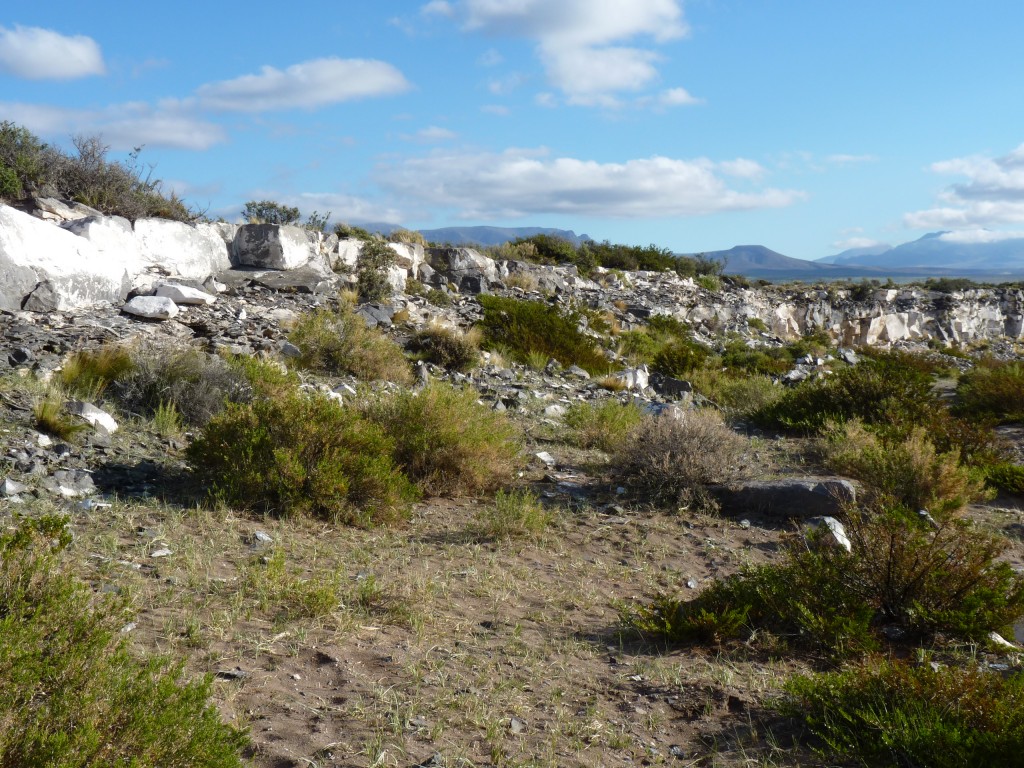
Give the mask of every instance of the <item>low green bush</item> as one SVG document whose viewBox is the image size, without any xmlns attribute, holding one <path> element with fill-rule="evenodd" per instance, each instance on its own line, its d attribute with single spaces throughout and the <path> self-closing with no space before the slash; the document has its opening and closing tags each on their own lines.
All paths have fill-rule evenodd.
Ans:
<svg viewBox="0 0 1024 768">
<path fill-rule="evenodd" d="M 845 523 L 853 552 L 838 546 L 791 544 L 781 563 L 755 567 L 713 584 L 695 598 L 686 601 L 662 594 L 646 605 L 622 609 L 624 625 L 677 642 L 703 642 L 769 635 L 783 645 L 806 648 L 838 658 L 876 648 L 883 628 L 889 628 L 884 637 L 915 641 L 940 635 L 970 641 L 984 641 L 991 631 L 1003 632 L 1024 613 L 1024 579 L 999 558 L 1008 545 L 1006 540 L 977 529 L 954 517 L 939 521 L 937 529 L 906 510 L 895 509 L 853 514 Z"/>
<path fill-rule="evenodd" d="M 913 356 L 889 353 L 862 360 L 859 364 L 840 369 L 828 378 L 807 381 L 786 391 L 782 397 L 751 415 L 755 420 L 765 426 L 803 433 L 819 433 L 831 422 L 844 422 L 856 418 L 868 425 L 903 431 L 926 422 L 938 405 L 938 398 L 932 388 L 932 377 L 912 363 Z"/>
<path fill-rule="evenodd" d="M 478 300 L 485 312 L 480 325 L 488 349 L 500 348 L 524 364 L 532 353 L 555 359 L 564 366 L 578 365 L 593 374 L 608 373 L 611 367 L 607 358 L 592 339 L 580 330 L 580 315 L 573 311 L 560 311 L 558 307 L 538 301 L 520 300 L 490 295 L 479 295 Z"/>
<path fill-rule="evenodd" d="M 350 374 L 367 381 L 386 380 L 401 384 L 411 384 L 413 379 L 410 367 L 400 347 L 380 332 L 367 326 L 363 318 L 356 314 L 350 305 L 344 303 L 335 311 L 322 309 L 306 314 L 298 322 L 288 338 L 299 348 L 301 354 L 293 363 L 299 367 L 331 375 Z"/>
<path fill-rule="evenodd" d="M 227 410 L 213 418 L 188 448 L 188 458 L 198 476 L 207 483 L 215 497 L 238 507 L 285 515 L 304 514 L 362 526 L 391 523 L 404 519 L 417 491 L 392 459 L 397 447 L 381 427 L 363 417 L 356 409 L 344 408 L 325 397 L 293 391 L 277 397 L 228 406 Z"/>
<path fill-rule="evenodd" d="M 644 419 L 643 411 L 634 403 L 620 403 L 612 398 L 595 402 L 574 402 L 568 409 L 564 418 L 565 425 L 573 432 L 573 438 L 577 445 L 584 448 L 597 448 L 608 453 L 613 452 Z"/>
<path fill-rule="evenodd" d="M 1024 749 L 1024 677 L 1018 674 L 1006 676 L 974 666 L 961 669 L 928 665 L 912 666 L 894 660 L 835 673 L 795 677 L 786 684 L 788 697 L 779 703 L 780 711 L 805 723 L 820 742 L 819 751 L 833 759 L 852 760 L 867 766 L 928 766 L 932 768 L 961 768 L 965 766 L 1018 766 Z"/>
<path fill-rule="evenodd" d="M 715 502 L 705 487 L 710 484 L 727 482 L 740 476 L 739 464 L 747 444 L 746 440 L 732 431 L 717 412 L 710 410 L 689 410 L 677 416 L 646 417 L 612 453 L 612 470 L 622 483 L 636 495 L 654 503 L 678 507 L 715 508 Z"/>
<path fill-rule="evenodd" d="M 129 618 L 118 602 L 95 599 L 88 587 L 70 575 L 60 561 L 60 551 L 71 542 L 63 518 L 45 517 L 23 522 L 15 532 L 0 536 L 0 714 L 0 764 L 7 766 L 132 766 L 138 768 L 190 768 L 198 765 L 219 768 L 242 766 L 239 754 L 249 741 L 243 732 L 222 722 L 217 709 L 210 703 L 211 677 L 186 681 L 182 666 L 162 657 L 136 659 L 120 629 Z"/>
<path fill-rule="evenodd" d="M 1005 461 L 993 464 L 985 470 L 987 480 L 991 487 L 1003 491 L 1014 494 L 1024 494 L 1024 466 Z"/>
<path fill-rule="evenodd" d="M 1019 362 L 1000 362 L 989 360 L 980 363 L 960 377 L 957 388 L 955 410 L 958 414 L 976 419 L 990 419 L 1003 423 L 1024 421 L 1024 365 Z"/>
<path fill-rule="evenodd" d="M 861 487 L 877 506 L 900 506 L 912 510 L 926 509 L 936 518 L 958 511 L 967 504 L 984 497 L 984 472 L 960 465 L 958 452 L 939 453 L 923 428 L 915 427 L 906 438 L 883 438 L 867 430 L 859 420 L 855 419 L 845 424 L 833 426 L 827 433 L 826 462 L 834 471 L 860 481 Z"/>
<path fill-rule="evenodd" d="M 457 330 L 438 325 L 431 325 L 416 332 L 410 342 L 411 350 L 430 362 L 451 370 L 467 371 L 477 366 L 480 360 L 480 332 L 474 329 L 464 333 Z"/>
<path fill-rule="evenodd" d="M 366 413 L 373 422 L 379 425 L 392 443 L 394 463 L 425 493 L 430 495 L 471 494 L 500 487 L 511 480 L 519 449 L 519 436 L 516 429 L 504 414 L 498 413 L 479 402 L 477 393 L 470 389 L 457 389 L 444 383 L 433 383 L 418 392 L 403 391 L 381 397 L 367 404 Z"/>
<path fill-rule="evenodd" d="M 357 282 L 356 287 L 360 300 L 364 302 L 378 302 L 388 300 L 394 292 L 389 277 L 389 269 L 395 265 L 397 254 L 385 241 L 374 238 L 363 242 L 357 260 Z"/>
<path fill-rule="evenodd" d="M 696 392 L 708 399 L 714 405 L 726 413 L 745 417 L 753 412 L 767 407 L 783 395 L 784 388 L 765 375 L 751 374 L 739 376 L 713 368 L 707 368 L 700 370 L 692 371 L 686 376 Z"/>
</svg>

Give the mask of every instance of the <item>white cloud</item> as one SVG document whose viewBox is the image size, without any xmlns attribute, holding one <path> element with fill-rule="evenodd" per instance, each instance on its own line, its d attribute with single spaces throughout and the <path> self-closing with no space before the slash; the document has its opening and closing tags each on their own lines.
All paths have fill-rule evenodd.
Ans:
<svg viewBox="0 0 1024 768">
<path fill-rule="evenodd" d="M 878 161 L 878 157 L 873 155 L 867 154 L 856 155 L 839 153 L 830 155 L 826 157 L 826 162 L 832 165 L 843 166 L 855 165 L 869 163 L 873 163 Z"/>
<path fill-rule="evenodd" d="M 685 88 L 678 87 L 666 90 L 660 95 L 659 100 L 662 106 L 687 106 L 701 104 L 702 100 L 691 95 Z"/>
<path fill-rule="evenodd" d="M 227 139 L 221 126 L 191 116 L 174 102 L 167 102 L 157 106 L 136 102 L 124 103 L 93 110 L 73 109 L 8 102 L 0 102 L 0 114 L 36 133 L 64 139 L 72 135 L 98 135 L 115 150 L 126 150 L 140 145 L 198 150 L 204 150 Z"/>
<path fill-rule="evenodd" d="M 299 108 L 309 109 L 355 99 L 396 94 L 408 90 L 411 86 L 400 71 L 390 64 L 376 60 L 325 58 L 295 64 L 284 70 L 265 65 L 258 74 L 245 75 L 234 79 L 203 85 L 196 92 L 203 107 L 226 111 L 258 112 Z"/>
<path fill-rule="evenodd" d="M 970 229 L 944 233 L 939 238 L 940 240 L 957 243 L 972 244 L 991 243 L 1000 242 L 1004 240 L 1024 238 L 1024 231 L 996 231 L 985 229 Z"/>
<path fill-rule="evenodd" d="M 623 92 L 640 92 L 657 81 L 659 56 L 651 49 L 634 44 L 636 38 L 646 38 L 658 45 L 686 36 L 689 30 L 683 15 L 681 0 L 632 0 L 627 3 L 620 0 L 461 0 L 453 9 L 463 20 L 465 29 L 493 36 L 508 36 L 532 40 L 551 84 L 563 93 L 569 104 L 614 107 L 621 103 L 614 95 Z M 685 91 L 678 89 L 670 98 L 680 98 Z"/>
<path fill-rule="evenodd" d="M 495 95 L 504 95 L 512 92 L 516 90 L 524 83 L 526 78 L 520 73 L 513 72 L 503 78 L 491 80 L 488 84 L 488 90 Z"/>
<path fill-rule="evenodd" d="M 403 135 L 402 139 L 424 143 L 436 143 L 451 140 L 457 138 L 458 134 L 448 129 L 437 126 L 429 126 L 418 131 L 413 135 Z"/>
<path fill-rule="evenodd" d="M 65 80 L 105 74 L 105 66 L 99 45 L 92 39 L 84 35 L 66 36 L 48 29 L 15 25 L 13 30 L 0 26 L 0 71 L 19 77 L 34 80 L 52 79 Z"/>
<path fill-rule="evenodd" d="M 512 112 L 508 107 L 501 105 L 491 105 L 485 105 L 480 108 L 482 112 L 502 117 L 507 116 Z"/>
<path fill-rule="evenodd" d="M 373 222 L 401 223 L 404 219 L 404 215 L 399 209 L 359 197 L 341 193 L 319 192 L 310 192 L 292 196 L 279 197 L 285 205 L 297 206 L 306 217 L 315 210 L 322 214 L 331 213 L 330 224 L 342 223 L 357 224 Z"/>
<path fill-rule="evenodd" d="M 904 216 L 904 225 L 916 229 L 954 228 L 970 229 L 1024 222 L 1024 143 L 1003 157 L 971 156 L 933 163 L 930 169 L 937 174 L 964 176 L 967 182 L 951 185 L 939 197 L 941 205 L 934 208 L 909 213 Z"/>
<path fill-rule="evenodd" d="M 832 243 L 833 247 L 840 251 L 850 250 L 856 248 L 865 248 L 879 246 L 884 246 L 888 247 L 888 244 L 868 237 L 851 237 Z"/>
<path fill-rule="evenodd" d="M 454 9 L 451 4 L 445 0 L 432 0 L 421 8 L 421 14 L 428 16 L 438 16 L 449 17 L 454 14 Z"/>
<path fill-rule="evenodd" d="M 630 160 L 623 163 L 602 163 L 565 157 L 553 158 L 544 150 L 511 149 L 501 154 L 437 153 L 377 168 L 377 183 L 404 198 L 454 208 L 462 218 L 488 219 L 552 213 L 623 218 L 650 218 L 703 215 L 721 212 L 784 207 L 802 198 L 801 192 L 768 188 L 745 191 L 731 187 L 721 177 L 743 167 L 749 175 L 756 163 L 744 160 L 721 164 L 704 159 L 680 160 L 663 157 Z"/>
</svg>

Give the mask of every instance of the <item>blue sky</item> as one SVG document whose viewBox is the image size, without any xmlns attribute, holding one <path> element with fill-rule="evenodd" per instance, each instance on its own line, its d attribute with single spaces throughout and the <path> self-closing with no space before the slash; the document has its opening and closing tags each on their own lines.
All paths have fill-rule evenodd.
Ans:
<svg viewBox="0 0 1024 768">
<path fill-rule="evenodd" d="M 414 229 L 477 224 L 562 227 L 603 239 L 699 252 L 758 242 L 793 257 L 814 259 L 856 245 L 905 242 L 935 229 L 955 230 L 964 241 L 1023 235 L 1024 223 L 1024 2 L 749 0 L 408 0 L 339 3 L 179 2 L 139 4 L 52 1 L 0 10 L 0 119 L 12 120 L 63 146 L 75 135 L 101 135 L 115 155 L 144 144 L 141 159 L 191 204 L 234 221 L 247 199 L 270 199 L 332 214 L 332 222 L 396 221 Z"/>
</svg>

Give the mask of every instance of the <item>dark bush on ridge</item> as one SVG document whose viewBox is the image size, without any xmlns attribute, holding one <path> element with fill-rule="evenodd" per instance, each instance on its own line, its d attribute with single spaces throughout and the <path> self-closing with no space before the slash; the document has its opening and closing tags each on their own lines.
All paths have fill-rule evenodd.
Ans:
<svg viewBox="0 0 1024 768">
<path fill-rule="evenodd" d="M 957 388 L 955 413 L 974 418 L 990 419 L 1003 423 L 1024 421 L 1024 365 L 1019 362 L 1004 362 L 992 360 L 982 360 L 973 369 L 961 375 Z"/>
<path fill-rule="evenodd" d="M 537 301 L 519 300 L 490 295 L 479 295 L 478 300 L 485 312 L 480 325 L 487 347 L 509 353 L 519 362 L 526 363 L 531 353 L 542 354 L 555 359 L 565 366 L 577 364 L 591 373 L 607 373 L 612 366 L 594 341 L 580 330 L 580 316 L 574 311 L 560 311 L 558 307 Z"/>
</svg>

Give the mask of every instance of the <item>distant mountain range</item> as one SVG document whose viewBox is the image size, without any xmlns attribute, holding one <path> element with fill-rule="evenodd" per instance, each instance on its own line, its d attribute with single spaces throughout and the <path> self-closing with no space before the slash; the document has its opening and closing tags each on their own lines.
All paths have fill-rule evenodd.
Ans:
<svg viewBox="0 0 1024 768">
<path fill-rule="evenodd" d="M 729 249 L 704 253 L 705 257 L 724 262 L 727 273 L 774 280 L 824 280 L 872 278 L 904 279 L 950 276 L 959 276 L 992 281 L 1024 279 L 1024 238 L 985 241 L 984 234 L 974 242 L 946 232 L 935 232 L 895 247 L 885 244 L 851 249 L 813 261 L 789 257 L 761 245 L 738 245 Z M 428 241 L 461 246 L 493 246 L 520 238 L 543 234 L 564 239 L 576 245 L 592 240 L 587 234 L 578 235 L 572 230 L 538 227 L 511 227 L 470 226 L 419 230 Z M 399 227 L 393 224 L 363 224 L 366 229 L 387 235 Z"/>
</svg>

